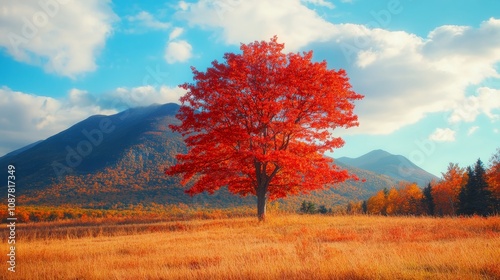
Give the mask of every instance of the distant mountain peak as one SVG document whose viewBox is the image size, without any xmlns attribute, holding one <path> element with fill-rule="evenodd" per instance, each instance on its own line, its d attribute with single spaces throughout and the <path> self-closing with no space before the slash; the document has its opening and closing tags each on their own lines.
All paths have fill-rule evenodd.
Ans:
<svg viewBox="0 0 500 280">
<path fill-rule="evenodd" d="M 384 150 L 378 149 L 369 152 L 361 156 L 356 158 L 342 157 L 337 159 L 338 162 L 351 166 L 371 171 L 379 174 L 391 176 L 393 178 L 403 181 L 415 182 L 422 187 L 431 181 L 437 179 L 437 177 L 417 166 L 404 156 L 392 154 Z"/>
<path fill-rule="evenodd" d="M 376 149 L 374 150 L 373 150 L 367 153 L 367 154 L 374 153 L 379 153 L 392 154 L 382 149 Z"/>
<path fill-rule="evenodd" d="M 174 163 L 177 154 L 186 152 L 186 147 L 181 135 L 172 131 L 169 126 L 180 122 L 174 117 L 181 105 L 170 103 L 161 105 L 157 104 L 144 107 L 131 108 L 117 114 L 107 116 L 99 115 L 92 116 L 45 140 L 26 147 L 0 158 L 0 166 L 16 164 L 16 176 L 19 176 L 18 184 L 23 186 L 19 191 L 19 200 L 26 205 L 74 205 L 82 207 L 111 207 L 139 203 L 161 203 L 172 204 L 181 203 L 216 206 L 220 207 L 255 204 L 255 200 L 233 196 L 225 188 L 213 196 L 203 194 L 192 198 L 184 193 L 185 188 L 181 185 L 178 178 L 164 175 L 164 168 Z M 422 182 L 428 179 L 423 171 L 402 156 L 396 156 L 382 150 L 376 150 L 355 159 L 345 158 L 346 164 L 337 159 L 337 165 L 367 181 L 347 182 L 339 184 L 338 188 L 310 194 L 312 198 L 317 199 L 326 205 L 331 204 L 345 203 L 349 200 L 366 199 L 375 192 L 383 188 L 397 185 L 399 180 L 411 181 L 424 178 Z M 410 178 L 401 178 L 397 167 L 403 162 L 415 176 Z M 292 196 L 283 201 L 289 205 L 296 205 L 289 209 L 296 209 L 306 196 Z"/>
<path fill-rule="evenodd" d="M 370 160 L 377 159 L 387 157 L 394 156 L 394 155 L 386 151 L 381 149 L 376 149 L 378 150 L 374 150 L 358 158 L 372 159 Z"/>
</svg>

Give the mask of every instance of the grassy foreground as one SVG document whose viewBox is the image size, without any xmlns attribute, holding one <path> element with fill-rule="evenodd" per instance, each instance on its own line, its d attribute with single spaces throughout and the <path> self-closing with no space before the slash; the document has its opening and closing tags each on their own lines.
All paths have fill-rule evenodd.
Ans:
<svg viewBox="0 0 500 280">
<path fill-rule="evenodd" d="M 265 224 L 260 224 L 253 218 L 240 218 L 117 225 L 39 224 L 30 224 L 19 228 L 17 268 L 15 273 L 7 272 L 6 254 L 2 254 L 2 279 L 500 279 L 500 217 L 445 218 L 408 217 L 288 215 L 272 215 Z M 4 235 L 3 248 L 8 248 Z"/>
</svg>

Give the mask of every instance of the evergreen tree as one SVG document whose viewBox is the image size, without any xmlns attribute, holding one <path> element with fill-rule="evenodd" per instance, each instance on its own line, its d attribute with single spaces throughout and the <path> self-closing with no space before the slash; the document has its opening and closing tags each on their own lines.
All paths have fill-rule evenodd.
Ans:
<svg viewBox="0 0 500 280">
<path fill-rule="evenodd" d="M 367 207 L 368 209 L 367 205 L 367 201 L 365 199 L 362 203 L 362 213 L 365 214 L 367 213 Z"/>
<path fill-rule="evenodd" d="M 303 213 L 313 214 L 317 212 L 316 204 L 310 201 L 306 201 L 304 200 L 301 204 L 299 211 Z"/>
<path fill-rule="evenodd" d="M 306 201 L 304 199 L 303 202 L 301 204 L 300 210 L 298 210 L 302 213 L 307 213 L 308 207 L 308 205 Z"/>
<path fill-rule="evenodd" d="M 316 204 L 310 201 L 309 201 L 307 206 L 308 210 L 307 213 L 313 214 L 317 212 Z"/>
<path fill-rule="evenodd" d="M 473 204 L 475 213 L 484 216 L 486 216 L 492 213 L 492 194 L 489 188 L 488 184 L 486 180 L 486 171 L 482 162 L 479 158 L 475 166 L 474 171 L 475 179 L 475 183 L 477 191 L 477 196 L 475 200 L 473 200 Z"/>
<path fill-rule="evenodd" d="M 479 158 L 472 170 L 471 166 L 467 168 L 468 176 L 468 180 L 465 186 L 461 190 L 459 196 L 459 205 L 458 214 L 467 215 L 471 215 L 476 214 L 486 216 L 492 213 L 492 197 L 486 181 L 486 173 L 483 164 Z"/>
<path fill-rule="evenodd" d="M 475 180 L 474 175 L 474 173 L 471 167 L 469 166 L 466 171 L 468 175 L 468 179 L 466 184 L 461 188 L 458 199 L 459 201 L 458 205 L 457 214 L 462 215 L 472 215 L 473 213 L 471 203 L 471 199 L 472 195 L 470 193 L 473 188 L 473 181 Z"/>
<path fill-rule="evenodd" d="M 432 195 L 432 186 L 430 182 L 429 182 L 428 186 L 423 189 L 423 198 L 422 200 L 424 208 L 425 213 L 429 215 L 434 215 L 434 203 Z"/>
</svg>

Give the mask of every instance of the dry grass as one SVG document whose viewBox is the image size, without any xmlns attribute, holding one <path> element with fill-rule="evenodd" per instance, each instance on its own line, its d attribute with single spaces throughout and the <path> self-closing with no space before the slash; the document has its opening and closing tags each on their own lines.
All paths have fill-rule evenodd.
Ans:
<svg viewBox="0 0 500 280">
<path fill-rule="evenodd" d="M 6 255 L 2 254 L 1 262 L 5 267 L 2 273 L 5 279 L 335 279 L 500 279 L 500 217 L 448 218 L 355 216 L 284 215 L 270 217 L 265 224 L 258 224 L 255 218 L 241 218 L 158 223 L 145 225 L 116 225 L 115 231 L 102 229 L 101 233 L 89 225 L 87 235 L 41 235 L 23 239 L 23 234 L 19 228 L 18 264 L 16 273 L 6 273 Z"/>
</svg>

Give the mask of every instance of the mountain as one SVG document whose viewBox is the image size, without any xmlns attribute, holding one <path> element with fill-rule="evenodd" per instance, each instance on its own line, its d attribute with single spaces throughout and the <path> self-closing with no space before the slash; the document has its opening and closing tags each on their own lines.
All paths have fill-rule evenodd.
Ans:
<svg viewBox="0 0 500 280">
<path fill-rule="evenodd" d="M 10 153 L 0 158 L 0 167 L 12 164 L 16 167 L 16 177 L 17 193 L 20 205 L 65 205 L 100 208 L 122 208 L 132 204 L 147 204 L 151 203 L 201 205 L 216 207 L 227 207 L 241 205 L 254 205 L 256 200 L 252 197 L 242 198 L 231 194 L 224 188 L 213 195 L 203 194 L 191 197 L 184 193 L 185 188 L 181 185 L 178 178 L 165 176 L 164 172 L 165 168 L 175 163 L 175 154 L 186 152 L 186 147 L 180 135 L 171 131 L 168 125 L 178 123 L 175 117 L 179 104 L 165 104 L 138 108 L 133 108 L 111 116 L 92 116 L 47 139 Z M 380 189 L 396 185 L 399 179 L 355 166 L 355 160 L 352 165 L 347 161 L 337 160 L 336 164 L 366 181 L 350 181 L 340 184 L 334 189 L 313 192 L 307 195 L 294 196 L 279 201 L 283 208 L 297 209 L 303 199 L 328 206 L 346 203 L 350 200 L 359 200 L 367 198 Z"/>
<path fill-rule="evenodd" d="M 204 194 L 192 198 L 184 193 L 185 188 L 180 184 L 179 179 L 164 175 L 164 169 L 175 163 L 175 155 L 187 151 L 180 134 L 171 131 L 168 125 L 178 123 L 175 116 L 180 106 L 176 104 L 166 104 L 130 109 L 112 116 L 92 116 L 57 134 L 41 142 L 8 154 L 0 158 L 0 166 L 12 164 L 16 167 L 16 190 L 20 204 L 47 205 L 68 205 L 105 208 L 120 207 L 138 203 L 201 204 L 223 207 L 245 204 L 253 204 L 252 199 L 235 197 L 223 190 L 212 196 Z"/>
<path fill-rule="evenodd" d="M 382 150 L 375 150 L 356 158 L 342 157 L 337 159 L 337 162 L 362 169 L 389 176 L 397 180 L 417 183 L 419 186 L 424 187 L 433 180 L 437 180 L 438 178 L 432 174 L 424 170 L 413 163 L 405 157 L 400 155 L 394 155 Z"/>
<path fill-rule="evenodd" d="M 33 147 L 42 142 L 44 141 L 42 140 L 40 140 L 33 143 L 16 150 L 13 151 L 4 155 L 2 158 L 7 158 L 15 156 Z"/>
<path fill-rule="evenodd" d="M 289 210 L 298 209 L 303 200 L 311 201 L 318 205 L 325 205 L 328 207 L 334 205 L 344 205 L 351 201 L 358 201 L 367 199 L 378 191 L 387 187 L 397 186 L 400 181 L 386 175 L 381 175 L 374 172 L 350 166 L 338 161 L 333 162 L 342 169 L 347 169 L 351 174 L 355 174 L 361 179 L 357 181 L 351 180 L 338 184 L 335 188 L 319 191 L 314 191 L 307 195 L 291 196 L 279 201 L 282 203 L 282 208 Z"/>
<path fill-rule="evenodd" d="M 47 183 L 55 179 L 61 179 L 68 175 L 72 175 L 92 173 L 113 165 L 123 157 L 128 150 L 138 144 L 147 140 L 151 135 L 156 133 L 163 134 L 164 141 L 182 142 L 181 138 L 169 131 L 168 125 L 176 120 L 174 116 L 178 109 L 178 104 L 167 104 L 147 107 L 130 109 L 115 115 L 109 116 L 96 115 L 78 123 L 68 129 L 53 136 L 33 146 L 20 149 L 18 153 L 10 153 L 0 159 L 0 165 L 11 164 L 16 165 L 16 172 L 18 176 L 18 184 L 23 185 L 23 189 L 37 189 L 44 188 Z"/>
</svg>

